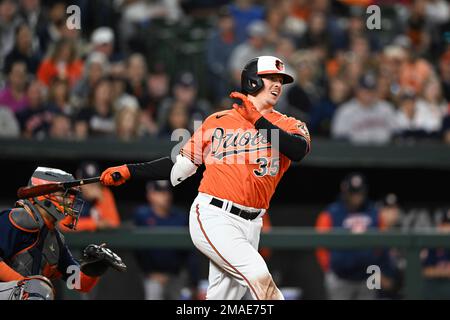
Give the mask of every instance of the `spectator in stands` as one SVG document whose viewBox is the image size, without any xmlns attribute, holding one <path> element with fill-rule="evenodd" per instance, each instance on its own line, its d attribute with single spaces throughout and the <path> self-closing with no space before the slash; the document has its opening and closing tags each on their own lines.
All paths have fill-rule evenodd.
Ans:
<svg viewBox="0 0 450 320">
<path fill-rule="evenodd" d="M 145 103 L 145 98 L 148 96 L 146 83 L 147 71 L 147 64 L 143 55 L 138 53 L 136 53 L 129 56 L 127 60 L 127 85 L 126 92 L 131 95 L 135 96 L 139 100 L 139 104 L 142 105 Z"/>
<path fill-rule="evenodd" d="M 264 7 L 258 4 L 255 4 L 255 0 L 236 0 L 229 6 L 231 14 L 235 20 L 236 26 L 236 30 L 246 30 L 252 23 L 256 21 L 260 21 L 264 20 Z M 240 32 L 236 34 L 238 37 L 238 42 L 241 42 L 245 40 L 247 36 L 243 33 Z"/>
<path fill-rule="evenodd" d="M 166 138 L 170 138 L 174 130 L 179 129 L 189 129 L 190 127 L 188 109 L 183 103 L 178 101 L 174 101 L 173 104 L 168 111 L 167 123 L 162 125 L 159 130 L 158 135 L 160 137 Z"/>
<path fill-rule="evenodd" d="M 385 252 L 381 250 L 365 249 L 367 250 L 346 250 L 330 249 L 332 250 L 318 249 L 317 256 L 320 265 L 325 273 L 325 286 L 329 299 L 335 300 L 360 299 L 374 299 L 376 294 L 376 290 L 370 290 L 367 286 L 367 268 L 371 265 L 376 265 L 380 266 L 382 273 L 385 269 Z M 375 206 L 368 198 L 368 187 L 364 176 L 359 173 L 352 173 L 345 177 L 341 184 L 341 191 L 340 198 L 335 202 L 328 206 L 326 210 L 319 214 L 316 224 L 317 231 L 325 232 L 335 228 L 342 228 L 353 233 L 363 233 L 372 229 L 379 229 L 381 224 L 379 214 Z"/>
<path fill-rule="evenodd" d="M 420 97 L 417 102 L 419 108 L 422 108 L 427 111 L 429 115 L 426 124 L 425 123 L 426 128 L 425 129 L 431 133 L 436 133 L 441 130 L 442 119 L 447 113 L 448 106 L 448 102 L 444 98 L 441 89 L 440 83 L 437 78 L 431 77 L 424 83 L 424 87 Z"/>
<path fill-rule="evenodd" d="M 22 20 L 18 14 L 18 6 L 16 1 L 10 0 L 2 0 L 0 3 L 0 41 L 1 45 L 0 50 L 0 62 L 2 65 L 6 56 L 14 47 L 15 31 L 20 24 Z"/>
<path fill-rule="evenodd" d="M 48 13 L 46 19 L 46 24 L 44 30 L 37 30 L 39 38 L 41 52 L 48 52 L 51 45 L 61 39 L 62 39 L 64 31 L 63 29 L 67 29 L 66 24 L 67 15 L 66 14 L 66 5 L 65 1 L 61 0 L 56 0 L 51 2 L 48 8 Z"/>
<path fill-rule="evenodd" d="M 113 107 L 111 99 L 111 81 L 107 78 L 103 78 L 98 81 L 93 90 L 90 97 L 90 101 L 88 106 L 80 110 L 76 118 L 75 127 L 75 134 L 78 139 L 85 139 L 89 137 L 112 137 L 115 129 Z"/>
<path fill-rule="evenodd" d="M 296 73 L 296 83 L 287 89 L 286 98 L 288 109 L 286 110 L 287 114 L 295 117 L 304 121 L 309 121 L 310 112 L 314 103 L 318 102 L 320 95 L 316 83 L 316 77 L 317 65 L 312 52 L 308 50 L 302 50 L 297 52 L 292 59 Z"/>
<path fill-rule="evenodd" d="M 422 92 L 424 83 L 431 77 L 434 76 L 434 71 L 432 65 L 425 59 L 420 57 L 417 53 L 413 52 L 411 40 L 400 34 L 394 41 L 394 45 L 400 45 L 404 48 L 404 53 L 402 61 L 400 62 L 399 79 L 399 84 L 402 89 L 411 89 L 418 93 Z"/>
<path fill-rule="evenodd" d="M 65 79 L 58 78 L 54 78 L 50 85 L 48 96 L 48 103 L 47 107 L 50 112 L 58 113 L 62 113 L 68 116 L 72 116 L 74 113 L 74 109 L 70 103 L 69 99 L 70 95 L 70 89 L 68 81 Z"/>
<path fill-rule="evenodd" d="M 332 120 L 336 110 L 345 102 L 349 99 L 351 90 L 350 86 L 346 83 L 344 79 L 340 77 L 334 77 L 329 79 L 328 88 L 328 93 L 317 103 L 313 105 L 310 114 L 310 118 L 308 126 L 310 132 L 316 135 L 328 137 L 330 136 L 330 129 Z"/>
<path fill-rule="evenodd" d="M 106 56 L 102 53 L 98 52 L 94 52 L 89 55 L 84 66 L 83 76 L 76 84 L 72 91 L 72 99 L 71 99 L 76 107 L 80 107 L 87 104 L 89 95 L 96 83 L 103 77 L 107 76 L 108 72 L 108 62 Z"/>
<path fill-rule="evenodd" d="M 266 37 L 267 37 L 268 29 L 266 22 L 262 21 L 254 21 L 248 25 L 247 29 L 248 39 L 236 47 L 232 52 L 229 61 L 229 67 L 234 84 L 236 87 L 240 88 L 241 73 L 242 69 L 249 60 L 258 56 L 269 55 L 273 55 L 273 51 L 268 45 Z M 236 30 L 242 30 L 241 28 Z"/>
<path fill-rule="evenodd" d="M 45 99 L 44 89 L 42 85 L 39 81 L 35 80 L 29 85 L 27 92 L 28 104 L 24 109 L 16 114 L 21 128 L 22 136 L 28 138 L 42 139 L 46 136 L 53 118 L 53 113 L 48 110 Z"/>
<path fill-rule="evenodd" d="M 234 20 L 228 7 L 221 7 L 218 13 L 217 27 L 213 31 L 211 36 L 206 45 L 206 61 L 209 73 L 209 86 L 212 91 L 211 98 L 216 102 L 223 97 L 228 95 L 231 89 L 231 81 L 228 68 L 230 61 L 230 57 L 238 42 L 236 28 Z"/>
<path fill-rule="evenodd" d="M 76 231 L 93 231 L 111 229 L 119 227 L 121 222 L 119 214 L 113 194 L 109 188 L 97 183 L 82 185 L 81 187 L 83 200 L 85 201 L 77 226 Z M 99 176 L 101 172 L 96 162 L 87 161 L 80 164 L 75 173 L 76 179 L 86 179 Z M 74 231 L 61 224 L 60 225 L 65 232 Z"/>
<path fill-rule="evenodd" d="M 298 43 L 297 47 L 303 49 L 311 48 L 320 44 L 323 44 L 327 46 L 331 46 L 331 40 L 330 35 L 327 29 L 327 25 L 326 16 L 323 12 L 317 11 L 310 14 L 308 18 L 308 27 L 306 32 L 300 39 Z"/>
<path fill-rule="evenodd" d="M 195 290 L 198 280 L 198 262 L 194 251 L 167 249 L 154 249 L 150 250 L 141 250 L 136 252 L 138 263 L 144 275 L 144 282 L 145 296 L 147 300 L 180 299 L 180 290 L 185 286 L 192 288 L 192 297 L 195 298 Z M 188 214 L 173 206 L 172 203 L 172 193 L 169 181 L 156 181 L 148 182 L 146 188 L 146 197 L 148 203 L 137 208 L 134 214 L 134 222 L 136 226 L 150 229 L 156 227 L 188 227 Z M 189 282 L 186 276 L 182 271 L 187 265 L 189 272 Z"/>
<path fill-rule="evenodd" d="M 450 46 L 449 44 L 449 49 L 442 55 L 439 61 L 439 79 L 441 80 L 441 84 L 442 90 L 445 100 L 449 103 L 450 103 Z"/>
<path fill-rule="evenodd" d="M 331 129 L 332 137 L 336 139 L 342 139 L 359 144 L 381 144 L 389 142 L 394 132 L 395 126 L 394 118 L 395 114 L 392 106 L 388 103 L 377 98 L 376 93 L 376 78 L 374 74 L 368 73 L 360 78 L 358 87 L 356 89 L 356 97 L 345 103 L 338 109 L 332 121 Z"/>
<path fill-rule="evenodd" d="M 63 140 L 69 140 L 73 138 L 73 131 L 72 122 L 70 117 L 63 113 L 53 113 L 52 120 L 48 132 L 48 137 L 52 139 Z"/>
<path fill-rule="evenodd" d="M 161 105 L 161 109 L 158 113 L 158 125 L 161 129 L 168 121 L 169 111 L 174 105 L 181 105 L 185 107 L 189 116 L 188 127 L 192 132 L 193 129 L 194 121 L 203 121 L 211 112 L 210 104 L 205 100 L 198 98 L 198 87 L 197 82 L 194 76 L 191 72 L 182 72 L 177 78 L 176 82 L 173 88 L 173 96 L 164 100 Z"/>
<path fill-rule="evenodd" d="M 5 59 L 4 66 L 5 69 L 9 69 L 12 63 L 19 60 L 26 63 L 28 72 L 34 75 L 36 72 L 42 58 L 40 52 L 34 47 L 36 47 L 33 41 L 33 35 L 32 31 L 28 25 L 23 23 L 18 25 L 15 31 L 15 43 L 13 49 L 7 55 Z"/>
<path fill-rule="evenodd" d="M 0 105 L 0 138 L 15 138 L 20 136 L 20 126 L 18 121 L 16 118 L 14 113 L 8 108 Z"/>
<path fill-rule="evenodd" d="M 20 15 L 25 22 L 27 24 L 37 37 L 38 44 L 37 45 L 38 49 L 42 49 L 39 39 L 40 35 L 44 33 L 47 27 L 48 20 L 47 13 L 45 9 L 41 4 L 41 0 L 20 0 Z"/>
<path fill-rule="evenodd" d="M 28 103 L 26 94 L 27 86 L 27 67 L 25 62 L 21 61 L 14 61 L 5 72 L 7 75 L 7 80 L 6 87 L 0 91 L 0 105 L 4 106 L 8 108 L 15 113 L 20 111 L 24 109 Z"/>
<path fill-rule="evenodd" d="M 395 128 L 397 140 L 413 140 L 428 137 L 430 134 L 427 123 L 428 123 L 432 120 L 432 115 L 426 107 L 417 103 L 417 98 L 413 91 L 406 90 L 398 96 L 398 110 L 396 111 L 395 122 Z"/>
<path fill-rule="evenodd" d="M 126 142 L 137 140 L 143 133 L 141 129 L 140 122 L 140 109 L 138 101 L 135 97 L 131 96 L 125 96 L 120 98 L 117 104 L 117 108 L 115 112 L 115 123 L 116 137 L 120 140 Z"/>
<path fill-rule="evenodd" d="M 446 248 L 432 248 L 428 249 L 424 249 L 421 253 L 423 267 L 422 272 L 424 277 L 423 290 L 423 297 L 426 299 L 450 299 L 450 250 Z M 438 232 L 448 234 L 450 231 L 450 209 L 447 208 L 444 213 L 441 223 L 436 228 Z"/>
<path fill-rule="evenodd" d="M 160 111 L 163 100 L 170 95 L 170 76 L 162 63 L 155 63 L 147 76 L 147 95 L 144 100 L 145 100 L 143 107 L 142 105 L 141 122 L 147 132 L 151 134 L 156 134 L 158 130 L 157 120 L 158 114 Z"/>
<path fill-rule="evenodd" d="M 40 81 L 47 86 L 50 86 L 54 78 L 59 78 L 67 80 L 72 88 L 81 77 L 83 69 L 83 63 L 77 56 L 77 49 L 73 41 L 66 39 L 62 39 L 57 41 L 51 54 L 47 59 L 43 60 L 37 72 L 37 76 Z"/>
<path fill-rule="evenodd" d="M 91 45 L 91 54 L 95 54 L 100 53 L 106 56 L 107 61 L 112 64 L 119 63 L 123 58 L 121 54 L 114 51 L 115 47 L 115 38 L 114 33 L 112 29 L 108 27 L 99 27 L 93 31 L 90 41 Z"/>
</svg>

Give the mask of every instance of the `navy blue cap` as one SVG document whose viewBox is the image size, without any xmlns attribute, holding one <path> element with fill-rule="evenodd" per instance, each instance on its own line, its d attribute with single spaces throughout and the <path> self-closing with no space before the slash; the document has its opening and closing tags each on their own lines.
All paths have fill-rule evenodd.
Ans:
<svg viewBox="0 0 450 320">
<path fill-rule="evenodd" d="M 146 190 L 149 191 L 171 191 L 171 185 L 169 181 L 167 180 L 157 180 L 155 181 L 148 181 L 146 185 Z"/>
<path fill-rule="evenodd" d="M 372 90 L 376 88 L 377 84 L 377 79 L 374 73 L 366 73 L 360 77 L 358 83 L 359 87 L 366 89 Z"/>
<path fill-rule="evenodd" d="M 90 161 L 85 161 L 87 162 L 82 162 L 78 168 L 77 169 L 75 174 L 78 179 L 84 179 L 96 177 L 100 176 L 100 170 L 98 164 L 94 162 Z"/>
<path fill-rule="evenodd" d="M 367 185 L 365 177 L 360 173 L 356 172 L 354 172 L 346 176 L 342 182 L 342 191 L 345 192 L 355 193 L 358 192 L 366 192 L 367 190 Z"/>
</svg>

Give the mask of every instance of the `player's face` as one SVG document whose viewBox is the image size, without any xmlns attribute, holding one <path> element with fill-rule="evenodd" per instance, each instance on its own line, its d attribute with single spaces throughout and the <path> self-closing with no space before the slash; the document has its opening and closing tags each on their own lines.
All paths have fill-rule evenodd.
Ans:
<svg viewBox="0 0 450 320">
<path fill-rule="evenodd" d="M 262 78 L 264 85 L 263 89 L 258 93 L 257 98 L 261 100 L 261 102 L 265 105 L 275 106 L 279 99 L 282 93 L 283 78 L 281 75 L 273 74 L 271 75 L 266 75 Z"/>
</svg>

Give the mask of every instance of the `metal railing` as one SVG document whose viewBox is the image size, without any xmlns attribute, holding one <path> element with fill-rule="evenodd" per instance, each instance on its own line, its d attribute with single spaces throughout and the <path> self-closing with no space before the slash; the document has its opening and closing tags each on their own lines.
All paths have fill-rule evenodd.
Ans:
<svg viewBox="0 0 450 320">
<path fill-rule="evenodd" d="M 274 227 L 271 231 L 261 235 L 260 246 L 276 249 L 292 250 L 297 249 L 313 249 L 318 247 L 346 249 L 377 248 L 383 247 L 388 248 L 396 248 L 404 250 L 404 255 L 407 263 L 405 273 L 405 299 L 421 299 L 422 281 L 420 251 L 424 248 L 450 248 L 450 234 L 445 234 L 433 232 L 405 232 L 395 231 L 383 232 L 371 231 L 359 234 L 353 234 L 345 231 L 337 230 L 326 233 L 319 233 L 312 228 Z M 82 248 L 91 243 L 97 243 L 106 242 L 110 247 L 120 249 L 167 248 L 194 248 L 187 229 L 188 228 L 155 228 L 150 230 L 146 228 L 123 228 L 114 230 L 90 233 L 85 232 L 65 234 L 69 247 Z"/>
</svg>

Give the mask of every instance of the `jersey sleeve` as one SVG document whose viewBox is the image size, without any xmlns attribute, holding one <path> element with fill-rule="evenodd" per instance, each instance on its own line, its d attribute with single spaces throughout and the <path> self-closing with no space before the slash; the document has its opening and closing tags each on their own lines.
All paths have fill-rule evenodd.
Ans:
<svg viewBox="0 0 450 320">
<path fill-rule="evenodd" d="M 210 116 L 204 122 L 194 133 L 190 139 L 186 143 L 182 148 L 180 152 L 181 155 L 187 158 L 193 163 L 198 166 L 202 165 L 208 151 L 207 148 L 209 144 L 210 139 L 209 138 L 211 129 L 210 126 Z"/>
<path fill-rule="evenodd" d="M 299 135 L 303 137 L 307 141 L 308 147 L 308 152 L 310 151 L 311 147 L 311 139 L 308 128 L 307 127 L 305 123 L 301 121 L 294 118 L 289 118 L 287 124 L 287 126 L 286 131 L 289 133 Z"/>
</svg>

